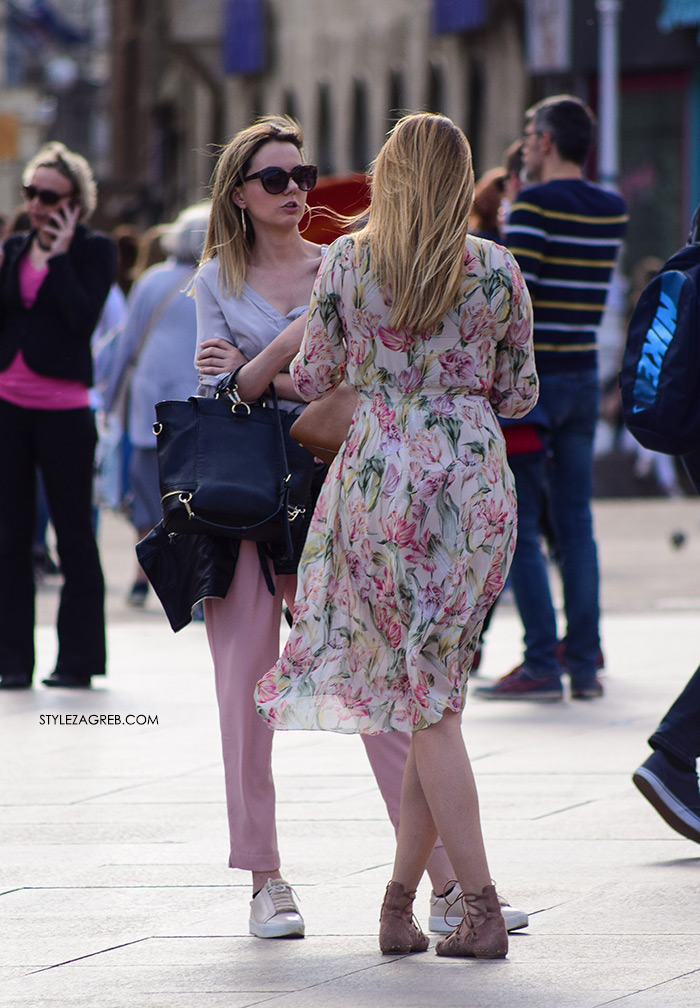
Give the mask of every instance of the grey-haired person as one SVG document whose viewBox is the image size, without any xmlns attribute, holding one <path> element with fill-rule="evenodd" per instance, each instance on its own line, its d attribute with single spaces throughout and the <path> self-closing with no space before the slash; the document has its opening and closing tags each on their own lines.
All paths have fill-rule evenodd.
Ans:
<svg viewBox="0 0 700 1008">
<path fill-rule="evenodd" d="M 162 229 L 161 243 L 168 258 L 146 270 L 136 281 L 129 294 L 125 326 L 119 337 L 105 391 L 105 409 L 109 412 L 115 405 L 115 396 L 126 374 L 128 382 L 125 411 L 126 428 L 130 445 L 128 512 L 140 540 L 162 519 L 158 478 L 156 442 L 153 432 L 156 402 L 167 399 L 185 399 L 196 391 L 196 378 L 192 365 L 196 342 L 196 318 L 194 301 L 187 293 L 203 247 L 209 218 L 210 204 L 204 201 L 184 209 L 172 224 Z M 131 605 L 144 605 L 149 582 L 139 566 L 127 600 Z"/>
</svg>

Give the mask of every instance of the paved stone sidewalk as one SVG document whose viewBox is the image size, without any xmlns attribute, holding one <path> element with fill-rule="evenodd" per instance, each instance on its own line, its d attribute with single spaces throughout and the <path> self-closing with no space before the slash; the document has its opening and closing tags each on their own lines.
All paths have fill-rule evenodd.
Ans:
<svg viewBox="0 0 700 1008">
<path fill-rule="evenodd" d="M 597 504 L 597 518 L 604 572 L 606 697 L 590 703 L 496 705 L 470 699 L 464 729 L 477 774 L 490 862 L 500 890 L 530 914 L 530 928 L 512 937 L 509 958 L 501 962 L 443 961 L 430 952 L 412 957 L 381 957 L 377 947 L 378 911 L 393 856 L 393 836 L 358 739 L 316 733 L 281 733 L 274 744 L 280 833 L 286 873 L 297 889 L 308 928 L 304 941 L 263 941 L 247 935 L 248 877 L 228 869 L 223 784 L 210 662 L 201 623 L 173 636 L 153 602 L 144 613 L 127 610 L 122 601 L 132 573 L 129 530 L 110 515 L 103 522 L 103 553 L 110 591 L 110 676 L 91 692 L 46 691 L 0 695 L 0 1003 L 8 1008 L 236 1008 L 264 1004 L 289 1008 L 434 1006 L 477 1008 L 587 1008 L 613 1004 L 633 1008 L 696 1008 L 700 1002 L 700 848 L 669 830 L 629 782 L 632 770 L 647 756 L 646 737 L 699 661 L 700 512 L 694 501 Z M 483 677 L 499 676 L 519 659 L 520 626 L 506 598 L 491 625 Z M 48 583 L 40 593 L 39 672 L 49 671 L 54 643 L 51 620 L 56 588 Z M 429 885 L 422 885 L 415 908 L 425 926 Z M 687 533 L 680 551 L 668 544 L 679 527 Z"/>
</svg>

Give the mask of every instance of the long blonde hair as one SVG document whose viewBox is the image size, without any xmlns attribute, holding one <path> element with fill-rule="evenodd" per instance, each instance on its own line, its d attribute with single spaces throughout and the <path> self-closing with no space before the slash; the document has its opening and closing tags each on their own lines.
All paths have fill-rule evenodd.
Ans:
<svg viewBox="0 0 700 1008">
<path fill-rule="evenodd" d="M 250 263 L 255 237 L 252 221 L 247 216 L 245 232 L 242 223 L 242 211 L 233 202 L 234 188 L 243 185 L 252 158 L 263 145 L 271 141 L 293 143 L 303 158 L 303 134 L 300 126 L 291 116 L 263 116 L 250 126 L 238 132 L 221 151 L 212 178 L 212 197 L 211 212 L 201 259 L 202 263 L 215 257 L 219 259 L 219 276 L 224 295 L 241 297 L 247 268 Z"/>
<path fill-rule="evenodd" d="M 358 248 L 365 244 L 369 246 L 372 268 L 392 299 L 389 318 L 393 328 L 421 332 L 431 330 L 455 303 L 463 275 L 466 238 L 474 191 L 474 177 L 470 147 L 464 133 L 447 117 L 424 113 L 404 116 L 396 123 L 375 161 L 372 173 L 370 210 L 366 225 L 352 236 Z"/>
</svg>

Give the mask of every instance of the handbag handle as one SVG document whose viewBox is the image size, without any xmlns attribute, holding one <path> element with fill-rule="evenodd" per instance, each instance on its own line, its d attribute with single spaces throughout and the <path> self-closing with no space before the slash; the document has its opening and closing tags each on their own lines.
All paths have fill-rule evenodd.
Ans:
<svg viewBox="0 0 700 1008">
<path fill-rule="evenodd" d="M 286 486 L 284 508 L 287 515 L 285 526 L 286 545 L 290 556 L 293 552 L 289 515 L 289 505 L 288 498 L 291 475 L 287 453 L 286 444 L 277 394 L 273 382 L 270 382 L 269 388 L 272 405 L 276 420 L 276 424 L 285 476 L 283 481 Z M 241 365 L 232 372 L 224 375 L 215 390 L 215 398 L 228 397 L 232 403 L 231 411 L 235 414 L 239 406 L 244 408 L 244 412 L 250 413 L 250 407 L 247 402 L 241 399 L 235 379 L 238 373 L 244 365 Z M 269 408 L 261 395 L 258 401 L 263 407 Z M 208 523 L 215 527 L 220 527 L 212 523 Z"/>
</svg>

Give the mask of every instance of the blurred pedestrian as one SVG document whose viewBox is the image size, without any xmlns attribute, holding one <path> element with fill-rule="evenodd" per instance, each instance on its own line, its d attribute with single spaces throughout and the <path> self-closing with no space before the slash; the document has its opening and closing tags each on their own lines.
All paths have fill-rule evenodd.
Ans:
<svg viewBox="0 0 700 1008">
<path fill-rule="evenodd" d="M 566 95 L 545 99 L 526 112 L 522 154 L 527 185 L 511 208 L 505 240 L 521 267 L 533 301 L 536 360 L 541 389 L 539 403 L 547 419 L 548 455 L 534 457 L 515 474 L 518 500 L 518 539 L 509 579 L 524 627 L 525 660 L 495 684 L 476 687 L 476 693 L 484 699 L 554 701 L 563 699 L 561 656 L 571 680 L 572 699 L 600 698 L 604 690 L 597 674 L 600 650 L 599 623 L 599 572 L 591 509 L 593 445 L 599 402 L 596 335 L 628 217 L 622 197 L 584 180 L 583 168 L 593 140 L 594 118 L 589 108 L 577 98 Z M 566 630 L 563 656 L 558 647 L 558 632 L 545 555 L 541 547 L 541 514 L 549 501 L 563 584 Z"/>
<path fill-rule="evenodd" d="M 128 295 L 134 280 L 134 275 L 139 249 L 140 240 L 138 231 L 132 225 L 122 224 L 114 228 L 111 234 L 117 248 L 117 273 L 116 282 L 126 298 Z"/>
<path fill-rule="evenodd" d="M 672 829 L 687 838 L 700 844 L 700 791 L 698 785 L 697 761 L 700 756 L 700 666 L 664 716 L 648 742 L 654 751 L 632 776 L 635 785 Z M 680 458 L 695 490 L 700 493 L 700 447 Z M 697 207 L 691 223 L 688 245 L 697 245 L 700 240 L 700 207 Z M 691 373 L 688 377 L 689 388 L 694 389 L 697 376 Z"/>
<path fill-rule="evenodd" d="M 110 238 L 90 231 L 85 224 L 95 207 L 97 194 L 93 174 L 86 160 L 57 142 L 44 146 L 29 162 L 23 174 L 25 200 L 31 231 L 11 236 L 5 244 L 0 279 L 0 468 L 12 491 L 0 497 L 0 668 L 2 689 L 31 687 L 34 667 L 34 590 L 32 550 L 36 511 L 36 470 L 40 470 L 55 532 L 63 579 L 57 622 L 58 654 L 54 671 L 42 682 L 57 687 L 90 687 L 92 676 L 105 674 L 104 582 L 92 522 L 92 482 L 96 432 L 87 392 L 92 384 L 91 337 L 115 275 L 115 250 Z"/>
<path fill-rule="evenodd" d="M 163 224 L 157 224 L 146 229 L 138 240 L 138 248 L 133 267 L 129 276 L 125 281 L 133 283 L 143 273 L 152 266 L 165 260 L 167 255 L 162 243 L 162 239 L 166 231 L 167 225 Z"/>
<path fill-rule="evenodd" d="M 654 751 L 633 774 L 633 781 L 639 790 L 672 829 L 687 838 L 700 844 L 700 793 L 698 785 L 697 760 L 700 755 L 700 669 L 699 667 L 664 716 L 649 740 L 649 744 Z"/>
<path fill-rule="evenodd" d="M 633 775 L 634 784 L 673 830 L 700 844 L 700 791 L 698 785 L 697 761 L 700 756 L 700 666 L 664 716 L 649 740 L 649 744 L 654 751 Z M 695 490 L 700 494 L 700 448 L 698 451 L 682 457 L 682 461 Z"/>
<path fill-rule="evenodd" d="M 125 382 L 126 428 L 130 444 L 128 512 L 138 540 L 142 539 L 162 518 L 158 477 L 156 444 L 153 432 L 156 402 L 167 399 L 185 399 L 196 391 L 196 376 L 192 364 L 196 346 L 196 315 L 194 302 L 187 292 L 203 247 L 209 218 L 209 203 L 199 203 L 183 210 L 173 224 L 161 230 L 160 241 L 168 259 L 146 270 L 136 281 L 129 296 L 126 323 L 117 343 L 104 404 L 107 414 L 114 405 L 114 397 Z M 127 599 L 130 605 L 142 606 L 146 600 L 148 581 L 139 565 Z"/>
<path fill-rule="evenodd" d="M 503 196 L 499 208 L 498 227 L 502 242 L 504 240 L 511 207 L 516 200 L 523 186 L 522 173 L 523 169 L 522 158 L 522 140 L 518 139 L 508 146 L 504 155 L 504 169 Z"/>
<path fill-rule="evenodd" d="M 505 183 L 507 176 L 505 169 L 499 166 L 488 170 L 477 181 L 475 187 L 474 203 L 470 216 L 470 233 L 475 236 L 484 238 L 501 244 L 503 239 L 499 228 L 499 214 L 505 190 Z"/>
</svg>

